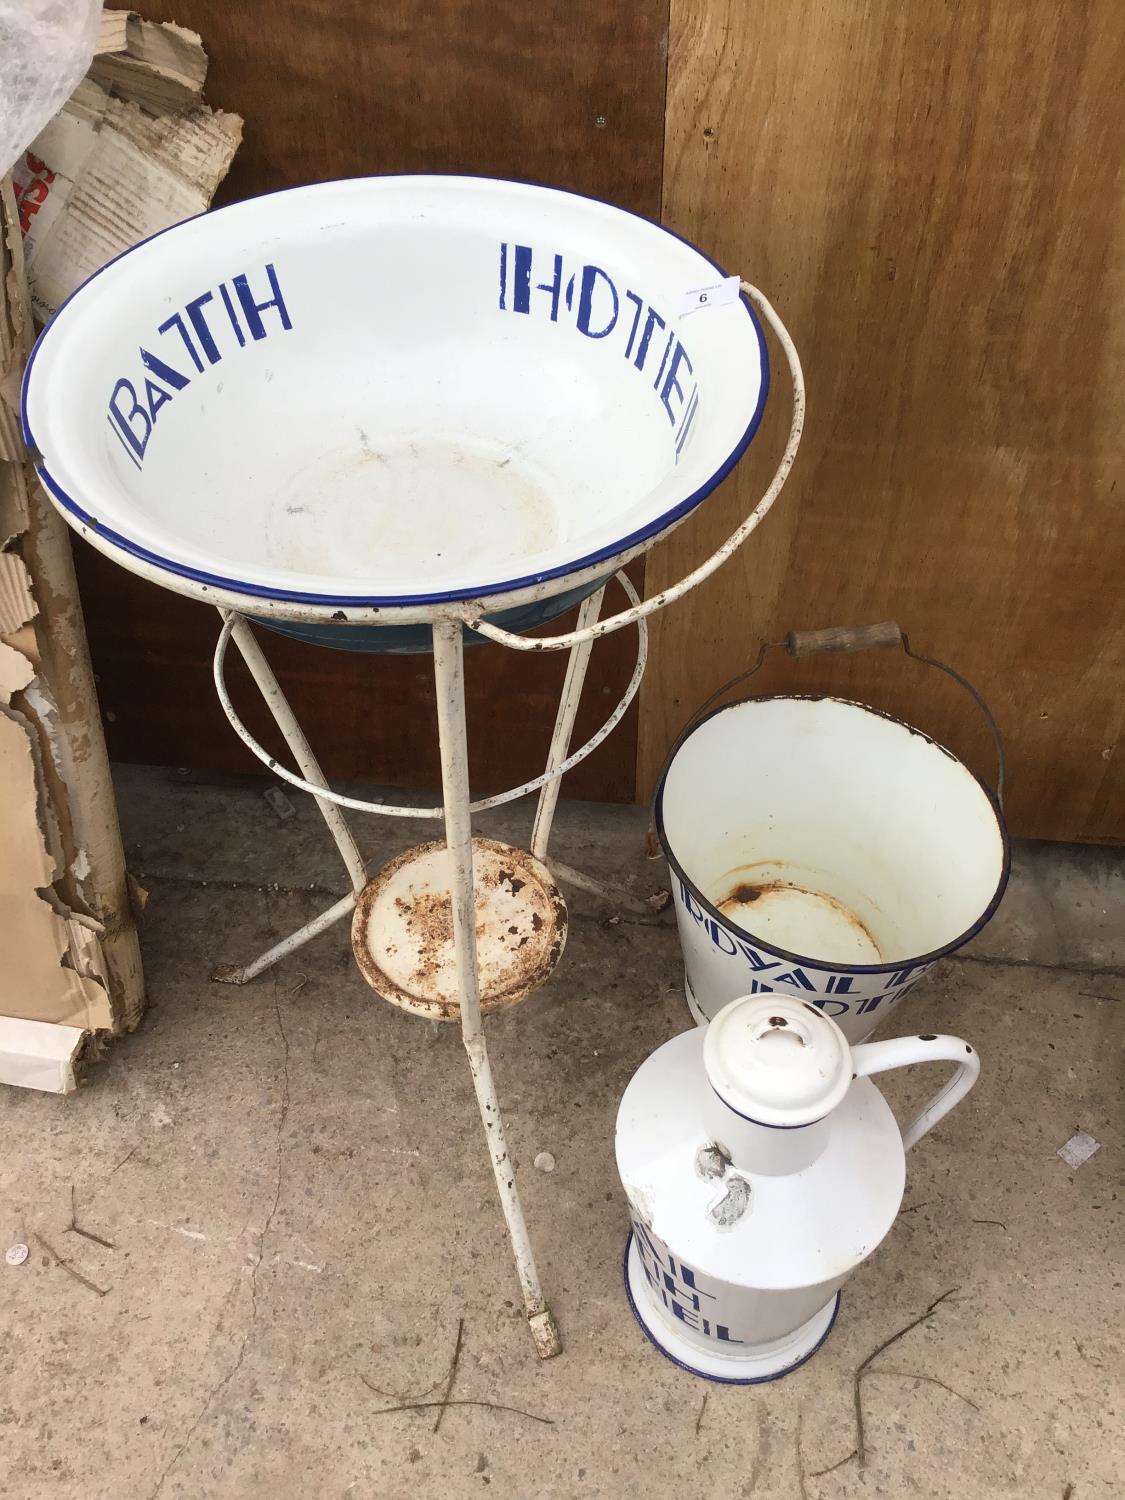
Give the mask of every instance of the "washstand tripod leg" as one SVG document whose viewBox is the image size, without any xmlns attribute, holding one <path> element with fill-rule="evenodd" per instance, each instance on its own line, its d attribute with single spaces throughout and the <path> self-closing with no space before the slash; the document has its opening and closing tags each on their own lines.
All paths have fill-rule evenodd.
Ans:
<svg viewBox="0 0 1125 1500">
<path fill-rule="evenodd" d="M 317 804 L 344 861 L 352 889 L 350 894 L 246 965 L 222 964 L 213 969 L 211 979 L 216 982 L 244 985 L 337 922 L 349 916 L 358 894 L 366 884 L 367 876 L 363 859 L 341 808 L 329 800 L 317 798 Z M 318 785 L 328 786 L 323 772 L 247 620 L 236 616 L 231 635 L 304 778 Z"/>
<path fill-rule="evenodd" d="M 463 1044 L 467 1053 L 498 1191 L 508 1230 L 530 1330 L 540 1358 L 549 1358 L 561 1349 L 557 1327 L 543 1296 L 517 1188 L 485 1042 L 480 1010 L 467 743 L 465 714 L 462 627 L 460 622 L 438 622 L 433 625 L 434 662 L 446 837 L 451 874 L 453 932 Z"/>
<path fill-rule="evenodd" d="M 567 758 L 593 641 L 585 640 L 571 647 L 546 768 L 548 772 L 555 770 Z M 561 777 L 554 777 L 541 788 L 532 833 L 531 852 L 539 860 L 546 862 L 547 848 L 561 787 Z M 582 631 L 597 621 L 605 592 L 604 586 L 583 601 L 580 607 L 576 628 Z"/>
</svg>

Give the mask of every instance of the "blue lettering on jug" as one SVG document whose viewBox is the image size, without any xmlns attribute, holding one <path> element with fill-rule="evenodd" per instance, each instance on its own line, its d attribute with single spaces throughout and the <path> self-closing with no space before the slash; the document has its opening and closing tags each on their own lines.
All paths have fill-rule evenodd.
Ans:
<svg viewBox="0 0 1125 1500">
<path fill-rule="evenodd" d="M 111 390 L 107 412 L 109 424 L 131 461 L 140 469 L 161 409 L 198 376 L 207 372 L 235 348 L 245 348 L 248 338 L 256 342 L 279 330 L 290 331 L 293 325 L 272 262 L 264 265 L 265 288 L 258 273 L 254 273 L 255 287 L 251 286 L 250 273 L 243 272 L 198 295 L 157 326 L 152 343 L 163 339 L 160 353 L 139 345 L 140 371 L 118 377 Z M 196 374 L 184 374 L 185 361 Z"/>
<path fill-rule="evenodd" d="M 675 331 L 668 331 L 668 319 L 631 288 L 622 291 L 603 267 L 588 263 L 568 274 L 562 254 L 539 252 L 524 244 L 501 242 L 499 249 L 499 310 L 520 315 L 545 317 L 550 323 L 559 323 L 563 309 L 578 332 L 593 340 L 616 339 L 624 359 L 651 378 L 652 387 L 671 425 L 676 463 L 686 446 L 698 415 L 700 396 L 690 356 Z"/>
<path fill-rule="evenodd" d="M 717 1297 L 699 1287 L 697 1272 L 682 1261 L 678 1262 L 669 1249 L 643 1223 L 633 1219 L 633 1232 L 642 1270 L 653 1293 L 676 1318 L 687 1326 L 719 1342 L 733 1344 L 746 1342 L 732 1337 L 729 1327 L 708 1316 L 703 1299 L 713 1303 Z"/>
</svg>

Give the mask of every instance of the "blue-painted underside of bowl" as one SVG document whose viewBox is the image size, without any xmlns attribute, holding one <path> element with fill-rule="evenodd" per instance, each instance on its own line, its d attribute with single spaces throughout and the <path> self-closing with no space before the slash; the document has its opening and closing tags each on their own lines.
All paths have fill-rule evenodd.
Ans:
<svg viewBox="0 0 1125 1500">
<path fill-rule="evenodd" d="M 253 622 L 278 633 L 312 644 L 338 649 L 378 654 L 412 654 L 429 653 L 432 649 L 432 633 L 429 624 L 405 625 L 361 625 L 325 622 L 301 623 L 253 616 Z M 564 613 L 592 594 L 608 580 L 603 577 L 539 601 L 518 606 L 486 616 L 489 622 L 513 633 L 524 633 Z M 486 638 L 477 632 L 466 630 L 465 645 L 483 644 Z"/>
</svg>

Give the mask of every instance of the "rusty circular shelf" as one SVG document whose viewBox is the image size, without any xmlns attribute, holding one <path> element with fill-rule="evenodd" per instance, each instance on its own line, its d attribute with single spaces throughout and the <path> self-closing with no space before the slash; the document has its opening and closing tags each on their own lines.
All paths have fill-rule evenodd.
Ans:
<svg viewBox="0 0 1125 1500">
<path fill-rule="evenodd" d="M 442 839 L 406 850 L 379 871 L 359 895 L 352 921 L 352 948 L 361 973 L 375 991 L 394 1005 L 432 1019 L 459 1020 L 447 846 Z M 566 939 L 567 914 L 564 900 L 545 866 L 525 851 L 487 838 L 473 839 L 476 930 L 482 1013 L 512 1006 L 545 981 L 557 963 Z"/>
</svg>

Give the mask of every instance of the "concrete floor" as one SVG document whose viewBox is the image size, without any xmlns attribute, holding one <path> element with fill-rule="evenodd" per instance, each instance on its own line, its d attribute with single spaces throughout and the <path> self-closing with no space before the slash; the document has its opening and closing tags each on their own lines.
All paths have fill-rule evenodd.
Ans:
<svg viewBox="0 0 1125 1500">
<path fill-rule="evenodd" d="M 1125 1025 L 1125 863 L 1120 852 L 1022 846 L 1002 912 L 968 954 L 944 964 L 897 1012 L 890 1030 L 962 1033 L 981 1050 L 984 1072 L 975 1093 L 911 1155 L 905 1211 L 882 1247 L 848 1284 L 838 1324 L 819 1356 L 784 1382 L 754 1389 L 707 1386 L 659 1357 L 632 1322 L 619 1270 L 627 1220 L 611 1157 L 615 1107 L 632 1070 L 662 1040 L 687 1026 L 675 930 L 606 921 L 590 898 L 576 898 L 566 956 L 549 988 L 490 1024 L 490 1042 L 540 1267 L 567 1344 L 562 1358 L 538 1364 L 525 1329 L 463 1055 L 455 1029 L 412 1019 L 376 999 L 359 978 L 340 927 L 244 991 L 207 983 L 214 961 L 246 958 L 323 907 L 343 888 L 333 850 L 310 805 L 281 822 L 255 784 L 216 787 L 131 768 L 119 776 L 130 865 L 151 892 L 143 935 L 151 1006 L 140 1031 L 112 1046 L 69 1100 L 10 1090 L 0 1094 L 0 1243 L 31 1242 L 27 1264 L 0 1268 L 0 1492 L 14 1500 L 120 1497 L 580 1497 L 1025 1497 L 1088 1500 L 1125 1496 L 1121 1057 Z M 662 872 L 642 858 L 643 813 L 563 805 L 554 850 L 559 857 L 646 892 Z M 952 1287 L 955 1294 L 875 1363 L 863 1385 L 869 1465 L 841 1462 L 856 1445 L 853 1372 L 870 1352 Z M 462 1319 L 463 1344 L 453 1398 L 513 1407 L 542 1419 L 473 1404 L 449 1407 L 436 1434 L 434 1410 L 385 1413 L 380 1409 L 440 1394 Z M 899 1113 L 935 1087 L 930 1069 L 880 1080 Z M 365 824 L 362 837 L 375 860 L 417 838 L 416 829 Z M 1075 1171 L 1054 1153 L 1079 1128 L 1101 1141 L 1099 1153 Z M 485 832 L 526 840 L 527 810 L 486 820 Z M 68 1231 L 73 1187 L 78 1223 L 113 1243 L 111 1249 Z M 50 1246 L 105 1295 L 75 1280 L 44 1248 Z M 553 1174 L 532 1169 L 539 1151 L 556 1156 Z"/>
</svg>

